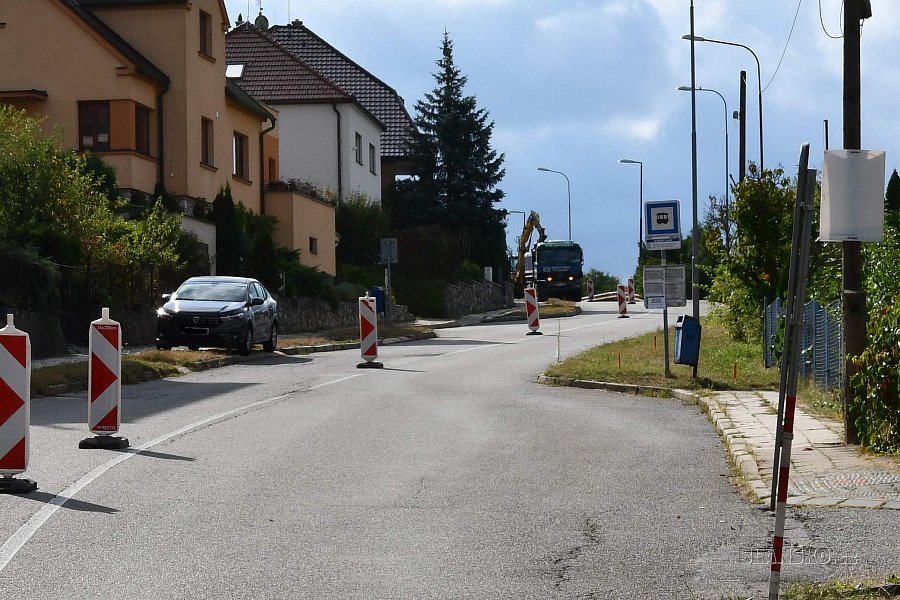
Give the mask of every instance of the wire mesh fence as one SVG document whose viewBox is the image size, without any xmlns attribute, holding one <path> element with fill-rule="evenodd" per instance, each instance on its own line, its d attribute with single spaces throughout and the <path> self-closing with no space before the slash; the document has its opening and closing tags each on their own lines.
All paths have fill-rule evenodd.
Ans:
<svg viewBox="0 0 900 600">
<path fill-rule="evenodd" d="M 800 373 L 803 377 L 814 380 L 819 387 L 830 390 L 842 388 L 843 360 L 843 342 L 841 332 L 841 324 L 840 301 L 823 305 L 816 299 L 805 304 L 803 325 L 801 329 L 801 358 Z M 775 367 L 779 361 L 783 339 L 785 306 L 779 298 L 765 306 L 763 313 L 763 355 L 766 368 Z"/>
</svg>

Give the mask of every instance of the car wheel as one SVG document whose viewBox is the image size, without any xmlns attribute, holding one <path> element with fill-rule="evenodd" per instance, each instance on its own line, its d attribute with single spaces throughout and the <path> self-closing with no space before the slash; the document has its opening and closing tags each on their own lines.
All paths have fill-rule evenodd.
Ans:
<svg viewBox="0 0 900 600">
<path fill-rule="evenodd" d="M 171 350 L 171 346 L 166 345 L 162 344 L 157 344 L 156 346 L 157 350 Z"/>
<path fill-rule="evenodd" d="M 243 356 L 246 356 L 250 354 L 252 343 L 253 330 L 252 326 L 248 325 L 245 331 L 243 340 L 240 343 L 238 347 L 238 353 Z"/>
<path fill-rule="evenodd" d="M 272 352 L 276 351 L 278 338 L 277 333 L 277 324 L 273 323 L 271 328 L 269 340 L 263 343 L 263 348 L 265 352 Z"/>
<path fill-rule="evenodd" d="M 195 351 L 199 350 L 199 346 L 193 345 L 189 345 L 188 348 L 189 350 L 194 351 Z"/>
</svg>

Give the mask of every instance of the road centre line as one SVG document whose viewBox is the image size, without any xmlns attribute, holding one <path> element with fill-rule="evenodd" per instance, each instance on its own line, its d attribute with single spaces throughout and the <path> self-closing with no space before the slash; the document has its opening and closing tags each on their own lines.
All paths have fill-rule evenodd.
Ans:
<svg viewBox="0 0 900 600">
<path fill-rule="evenodd" d="M 0 574 L 25 545 L 52 516 L 60 508 L 87 486 L 117 465 L 158 445 L 179 436 L 218 421 L 222 421 L 237 414 L 247 412 L 253 409 L 282 399 L 299 392 L 296 390 L 269 398 L 240 406 L 197 421 L 160 436 L 137 447 L 129 449 L 120 455 L 96 467 L 54 497 L 28 519 L 0 548 Z M 308 391 L 333 385 L 365 374 L 360 373 L 343 377 L 336 380 L 323 383 L 299 391 Z"/>
</svg>

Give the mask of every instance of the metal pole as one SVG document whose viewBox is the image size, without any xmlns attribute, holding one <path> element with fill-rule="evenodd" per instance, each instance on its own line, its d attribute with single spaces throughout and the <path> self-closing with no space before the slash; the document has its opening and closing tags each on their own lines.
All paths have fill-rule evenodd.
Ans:
<svg viewBox="0 0 900 600">
<path fill-rule="evenodd" d="M 786 334 L 782 370 L 787 373 L 786 382 L 787 386 L 783 430 L 783 444 L 779 463 L 773 465 L 773 477 L 775 469 L 779 470 L 777 502 L 770 568 L 769 600 L 778 600 L 780 588 L 791 452 L 799 366 L 801 358 L 801 337 L 812 225 L 816 171 L 808 168 L 808 144 L 804 144 L 801 154 L 796 214 L 800 216 L 800 247 L 795 249 L 791 267 L 795 288 L 789 291 L 789 300 L 793 305 L 790 322 L 786 323 Z"/>
<path fill-rule="evenodd" d="M 739 127 L 739 182 L 743 181 L 746 175 L 746 71 L 740 71 L 740 105 L 739 112 L 740 116 Z"/>
<path fill-rule="evenodd" d="M 664 374 L 666 378 L 671 377 L 670 362 L 668 330 L 668 320 L 667 305 L 665 269 L 663 271 L 663 297 L 664 301 L 663 316 L 663 328 L 665 365 L 664 368 Z M 661 260 L 661 264 L 664 268 L 667 264 L 666 259 L 666 251 L 661 249 L 660 254 Z"/>
<path fill-rule="evenodd" d="M 692 315 L 699 320 L 699 272 L 697 263 L 699 251 L 698 228 L 698 217 L 697 148 L 696 113 L 696 94 L 694 9 L 694 2 L 691 0 L 690 8 L 691 52 L 691 101 L 692 123 L 692 256 Z"/>
</svg>

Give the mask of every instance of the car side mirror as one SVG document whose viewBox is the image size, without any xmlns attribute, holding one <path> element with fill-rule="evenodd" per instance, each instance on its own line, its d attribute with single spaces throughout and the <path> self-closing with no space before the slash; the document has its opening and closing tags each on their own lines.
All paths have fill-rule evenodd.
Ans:
<svg viewBox="0 0 900 600">
<path fill-rule="evenodd" d="M 264 299 L 260 297 L 253 297 L 250 302 L 250 306 L 258 306 L 264 304 Z"/>
</svg>

